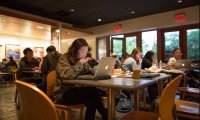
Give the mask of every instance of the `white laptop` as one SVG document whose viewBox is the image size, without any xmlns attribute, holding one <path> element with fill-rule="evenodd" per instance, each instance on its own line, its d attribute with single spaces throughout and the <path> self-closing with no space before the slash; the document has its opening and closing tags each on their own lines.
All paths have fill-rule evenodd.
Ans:
<svg viewBox="0 0 200 120">
<path fill-rule="evenodd" d="M 114 66 L 116 62 L 116 59 L 111 57 L 103 57 L 100 61 L 96 71 L 94 75 L 83 75 L 77 76 L 77 79 L 86 80 L 97 80 L 106 79 L 110 79 L 112 74 L 112 70 L 114 69 Z"/>
<path fill-rule="evenodd" d="M 191 60 L 176 60 L 175 68 L 178 69 L 190 69 L 191 67 L 191 62 L 192 64 Z"/>
</svg>

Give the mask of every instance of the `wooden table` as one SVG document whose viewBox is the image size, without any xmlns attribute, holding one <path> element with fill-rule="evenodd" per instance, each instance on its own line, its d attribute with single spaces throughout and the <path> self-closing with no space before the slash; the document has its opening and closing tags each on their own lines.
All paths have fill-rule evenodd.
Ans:
<svg viewBox="0 0 200 120">
<path fill-rule="evenodd" d="M 118 77 L 107 80 L 63 80 L 63 84 L 73 84 L 80 85 L 97 87 L 106 88 L 108 89 L 108 108 L 109 120 L 114 120 L 115 118 L 115 91 L 116 89 L 133 91 L 134 93 L 134 108 L 135 110 L 139 110 L 139 90 L 151 85 L 154 84 L 158 83 L 160 94 L 163 89 L 163 87 L 162 86 L 164 81 L 167 80 L 171 79 L 171 75 L 162 74 L 158 77 L 152 78 L 142 78 L 138 79 L 128 78 L 120 78 Z"/>
<path fill-rule="evenodd" d="M 28 73 L 37 74 L 41 74 L 41 71 L 39 70 L 35 71 L 21 71 L 24 73 Z"/>
<path fill-rule="evenodd" d="M 9 75 L 10 73 L 5 72 L 1 72 L 0 70 L 0 75 Z"/>
<path fill-rule="evenodd" d="M 187 72 L 191 71 L 188 69 L 183 70 L 185 71 L 174 69 L 176 70 L 169 70 L 163 69 L 160 71 L 167 74 L 171 74 L 172 76 L 176 75 L 175 76 L 179 75 L 183 75 L 182 81 L 183 79 L 183 86 L 181 83 L 182 86 L 186 87 L 187 85 L 186 81 L 187 77 Z"/>
<path fill-rule="evenodd" d="M 12 73 L 0 72 L 0 76 L 10 75 Z M 3 80 L 2 76 L 1 79 Z M 1 83 L 2 83 L 2 82 L 1 81 Z"/>
</svg>

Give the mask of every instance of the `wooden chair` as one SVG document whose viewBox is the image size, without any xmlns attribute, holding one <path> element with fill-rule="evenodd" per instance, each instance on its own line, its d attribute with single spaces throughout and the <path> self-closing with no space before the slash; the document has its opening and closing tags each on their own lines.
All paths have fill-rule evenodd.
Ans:
<svg viewBox="0 0 200 120">
<path fill-rule="evenodd" d="M 17 71 L 17 70 L 16 66 L 9 66 L 8 65 L 7 70 L 12 76 L 12 80 L 14 83 L 15 79 L 15 75 Z"/>
<path fill-rule="evenodd" d="M 16 85 L 20 94 L 21 102 L 20 106 L 21 108 L 19 112 L 19 116 L 20 120 L 58 120 L 58 116 L 56 112 L 56 108 L 54 104 L 45 93 L 44 93 L 36 87 L 30 84 L 20 81 L 16 80 Z"/>
<path fill-rule="evenodd" d="M 179 90 L 180 91 L 181 99 L 182 100 L 176 100 L 175 104 L 176 103 L 177 116 L 178 115 L 180 117 L 185 118 L 198 120 L 200 119 L 200 115 L 199 110 L 200 106 L 199 103 L 191 102 L 185 100 L 186 95 L 187 96 L 190 97 L 199 98 L 199 94 L 200 92 L 198 88 L 183 87 L 179 87 L 178 91 Z"/>
<path fill-rule="evenodd" d="M 13 76 L 12 81 L 16 81 L 17 80 L 17 76 L 16 73 L 17 75 L 17 70 L 16 66 L 8 66 L 7 71 L 12 74 L 12 78 Z M 19 102 L 18 95 L 18 91 L 16 87 L 15 96 L 15 102 L 18 109 L 19 107 Z"/>
<path fill-rule="evenodd" d="M 184 118 L 186 118 L 192 120 L 200 120 L 200 112 L 199 114 L 200 105 L 197 103 L 187 101 L 181 100 L 176 100 L 175 102 L 176 106 L 177 116 Z"/>
<path fill-rule="evenodd" d="M 159 114 L 147 112 L 141 111 L 132 111 L 122 116 L 119 120 L 159 120 L 157 119 L 166 120 L 173 120 L 173 118 L 172 109 L 175 103 L 175 99 L 176 91 L 179 85 L 180 81 L 182 77 L 180 74 L 179 76 L 178 76 L 172 80 L 171 81 L 166 87 L 163 92 L 160 98 L 159 107 Z"/>
<path fill-rule="evenodd" d="M 198 97 L 200 93 L 200 89 L 198 88 L 184 87 L 180 87 L 179 86 L 178 91 L 180 91 L 180 94 L 181 98 L 179 99 L 184 100 L 186 99 L 184 98 L 188 96 L 192 97 L 196 97 L 200 98 Z"/>
<path fill-rule="evenodd" d="M 65 105 L 55 104 L 56 107 L 58 111 L 64 111 L 65 113 L 65 120 L 69 120 L 70 118 L 70 113 L 69 109 L 80 109 L 80 120 L 82 119 L 83 109 L 85 106 L 84 104 L 69 105 Z M 56 71 L 52 71 L 48 73 L 47 78 L 47 94 L 50 98 L 52 96 L 55 83 L 56 83 L 57 74 Z"/>
</svg>

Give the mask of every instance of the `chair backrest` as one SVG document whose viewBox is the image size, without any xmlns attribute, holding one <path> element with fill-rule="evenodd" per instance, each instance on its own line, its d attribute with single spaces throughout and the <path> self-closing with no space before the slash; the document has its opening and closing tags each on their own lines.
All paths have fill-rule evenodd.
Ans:
<svg viewBox="0 0 200 120">
<path fill-rule="evenodd" d="M 8 66 L 7 69 L 8 72 L 11 73 L 16 73 L 17 71 L 17 70 L 16 66 Z"/>
<path fill-rule="evenodd" d="M 180 75 L 178 76 L 172 80 L 170 82 L 166 87 L 162 93 L 161 98 L 160 96 L 159 108 L 159 112 L 161 119 L 162 120 L 171 120 L 175 119 L 173 117 L 172 109 L 175 104 L 175 98 L 177 89 L 182 78 L 182 75 Z"/>
<path fill-rule="evenodd" d="M 16 81 L 16 85 L 19 92 L 20 98 L 20 109 L 19 116 L 21 120 L 58 120 L 58 115 L 57 117 L 56 109 L 54 104 L 48 97 L 48 96 L 36 87 L 30 84 L 17 80 Z"/>
<path fill-rule="evenodd" d="M 48 73 L 47 78 L 47 94 L 50 98 L 51 97 L 53 92 L 54 86 L 56 82 L 57 75 L 56 71 L 52 71 Z"/>
</svg>

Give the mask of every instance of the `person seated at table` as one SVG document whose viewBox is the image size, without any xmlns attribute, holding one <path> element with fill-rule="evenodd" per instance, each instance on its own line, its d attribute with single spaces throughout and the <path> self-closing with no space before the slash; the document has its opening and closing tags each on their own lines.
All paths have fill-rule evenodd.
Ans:
<svg viewBox="0 0 200 120">
<path fill-rule="evenodd" d="M 56 70 L 56 67 L 59 59 L 61 55 L 57 50 L 56 52 L 56 48 L 53 46 L 49 46 L 49 48 L 48 46 L 46 50 L 47 54 L 44 58 L 43 61 L 43 62 L 41 66 L 41 70 L 43 77 L 44 80 L 43 81 L 40 85 L 39 83 L 37 87 L 41 89 L 42 91 L 46 93 L 47 91 L 47 77 L 48 73 L 54 70 Z"/>
<path fill-rule="evenodd" d="M 6 68 L 7 60 L 6 59 L 2 59 L 1 71 L 4 72 L 6 72 Z"/>
<path fill-rule="evenodd" d="M 13 77 L 13 72 L 17 72 L 12 70 L 14 69 L 10 68 L 11 67 L 15 67 L 16 70 L 18 67 L 17 63 L 15 61 L 12 56 L 10 58 L 9 56 L 9 61 L 6 65 L 6 72 L 8 72 L 12 74 L 8 75 L 6 79 L 7 79 L 7 81 L 12 79 L 14 76 Z"/>
<path fill-rule="evenodd" d="M 121 61 L 116 57 L 118 56 L 114 51 L 111 55 L 111 57 L 115 58 L 116 60 L 116 62 L 114 66 L 114 69 L 116 69 L 120 68 L 121 64 Z"/>
<path fill-rule="evenodd" d="M 154 55 L 155 53 L 151 50 L 147 52 L 143 58 L 142 63 L 142 69 L 146 68 L 150 68 L 152 66 L 155 56 Z M 150 85 L 148 88 L 149 98 L 149 102 L 152 103 L 156 98 L 157 95 L 158 97 L 158 85 L 156 84 L 152 84 L 154 85 Z"/>
<path fill-rule="evenodd" d="M 129 70 L 129 71 L 133 71 L 133 66 L 137 64 L 141 64 L 142 61 L 141 56 L 142 52 L 140 48 L 136 47 L 138 48 L 135 48 L 133 49 L 131 54 L 130 57 L 129 57 L 122 63 L 128 66 Z"/>
<path fill-rule="evenodd" d="M 88 51 L 88 44 L 85 39 L 81 38 L 75 40 L 69 48 L 67 52 L 60 57 L 56 70 L 61 81 L 66 80 L 71 80 L 76 79 L 77 75 L 82 75 L 92 73 L 90 66 L 87 62 L 91 59 L 86 57 L 86 55 Z M 62 83 L 60 87 L 63 94 L 62 99 L 59 103 L 60 104 L 68 105 L 79 104 L 85 104 L 86 106 L 85 120 L 94 120 L 95 114 L 97 109 L 101 115 L 103 120 L 107 120 L 108 118 L 108 114 L 107 109 L 105 109 L 101 100 L 98 89 L 94 87 L 84 87 L 72 85 L 65 85 Z"/>
<path fill-rule="evenodd" d="M 180 48 L 178 47 L 179 48 L 175 48 L 174 51 L 174 57 L 171 57 L 168 62 L 168 63 L 172 62 L 176 62 L 176 60 L 181 60 L 182 58 L 182 53 Z"/>
<path fill-rule="evenodd" d="M 143 58 L 142 63 L 142 67 L 141 65 L 142 69 L 149 68 L 152 66 L 155 58 L 154 54 L 155 53 L 151 50 L 147 52 Z"/>
<path fill-rule="evenodd" d="M 19 66 L 18 70 L 17 71 L 17 78 L 20 80 L 25 81 L 30 83 L 31 82 L 36 83 L 36 84 L 41 82 L 41 78 L 40 77 L 35 75 L 34 72 L 36 70 L 38 70 L 39 64 L 38 60 L 33 57 L 33 52 L 31 48 L 25 48 L 23 51 L 24 57 L 21 58 L 18 64 Z"/>
<path fill-rule="evenodd" d="M 121 62 L 122 64 L 129 56 L 127 52 L 124 53 L 122 53 L 122 57 L 119 59 Z"/>
<path fill-rule="evenodd" d="M 16 66 L 14 67 L 18 68 L 18 66 L 16 62 L 13 58 L 14 57 L 9 57 L 9 61 L 6 65 L 6 69 L 8 69 L 8 66 Z"/>
</svg>

